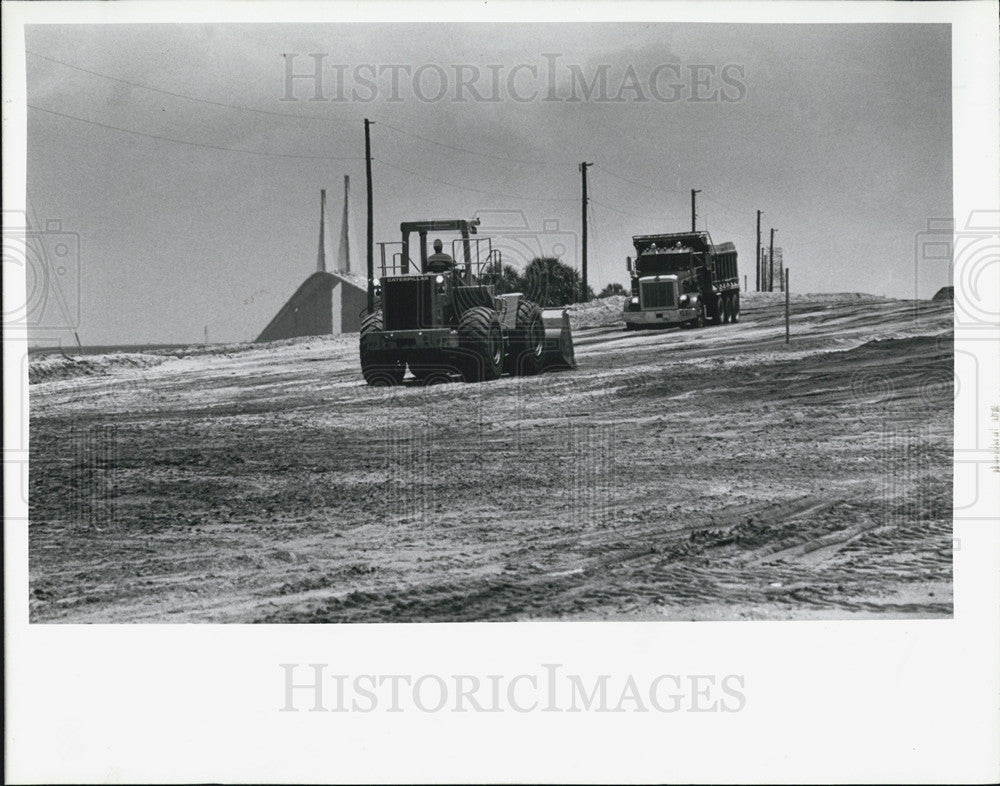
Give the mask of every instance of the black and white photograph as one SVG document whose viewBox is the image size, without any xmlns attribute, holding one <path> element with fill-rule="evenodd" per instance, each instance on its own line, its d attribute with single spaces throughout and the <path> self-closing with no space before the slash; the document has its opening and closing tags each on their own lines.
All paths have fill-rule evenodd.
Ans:
<svg viewBox="0 0 1000 786">
<path fill-rule="evenodd" d="M 386 711 L 507 729 L 507 712 L 541 735 L 552 713 L 630 712 L 627 724 L 677 724 L 711 750 L 694 717 L 726 729 L 791 690 L 732 658 L 796 658 L 789 680 L 817 654 L 845 666 L 950 640 L 974 628 L 991 643 L 977 655 L 996 667 L 996 622 L 972 623 L 996 604 L 1000 300 L 996 3 L 789 3 L 563 4 L 335 4 L 125 4 L 4 3 L 4 291 L 6 612 L 22 632 L 10 666 L 48 642 L 83 643 L 81 654 L 124 642 L 122 675 L 139 673 L 143 651 L 177 664 L 178 701 L 203 680 L 236 681 L 235 673 L 180 679 L 193 647 L 267 663 L 247 678 L 267 699 L 242 713 L 310 735 Z M 295 769 L 254 751 L 238 778 L 346 780 L 766 780 L 765 770 L 720 763 L 704 769 L 604 769 L 529 769 L 524 761 L 474 770 L 381 762 L 373 770 Z M 69 751 L 61 764 L 22 763 L 21 782 L 232 781 L 220 764 L 156 763 L 152 740 L 130 748 L 119 740 L 113 753 Z M 772 777 L 825 781 L 919 779 L 930 753 L 899 731 L 899 749 Z M 994 700 L 959 767 L 934 769 L 933 779 L 986 780 L 999 769 Z M 684 667 L 647 666 L 653 650 L 683 638 Z M 620 642 L 615 667 L 586 642 Z M 997 680 L 977 675 L 983 699 L 996 698 Z M 871 701 L 875 676 L 854 683 Z M 32 702 L 24 683 L 7 697 Z"/>
<path fill-rule="evenodd" d="M 951 217 L 950 33 L 947 25 L 688 26 L 559 26 L 560 54 L 541 25 L 332 26 L 41 27 L 27 30 L 29 218 L 33 227 L 59 217 L 36 241 L 55 258 L 63 241 L 80 266 L 78 299 L 39 300 L 37 314 L 56 320 L 79 305 L 79 324 L 29 348 L 31 479 L 29 487 L 31 619 L 36 622 L 398 622 L 554 619 L 785 619 L 952 614 L 952 311 L 950 261 L 931 256 L 944 231 L 928 218 Z M 370 155 L 372 247 L 368 261 L 368 151 Z M 914 244 L 923 241 L 929 258 L 914 260 Z"/>
</svg>

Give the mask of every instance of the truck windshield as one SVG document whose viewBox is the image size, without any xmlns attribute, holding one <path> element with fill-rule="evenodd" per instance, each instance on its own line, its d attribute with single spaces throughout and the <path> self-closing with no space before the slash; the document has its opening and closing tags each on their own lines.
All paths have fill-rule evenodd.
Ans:
<svg viewBox="0 0 1000 786">
<path fill-rule="evenodd" d="M 636 263 L 638 276 L 642 276 L 666 274 L 687 271 L 692 262 L 692 253 L 686 250 L 682 251 L 659 253 L 645 253 L 637 258 Z"/>
</svg>

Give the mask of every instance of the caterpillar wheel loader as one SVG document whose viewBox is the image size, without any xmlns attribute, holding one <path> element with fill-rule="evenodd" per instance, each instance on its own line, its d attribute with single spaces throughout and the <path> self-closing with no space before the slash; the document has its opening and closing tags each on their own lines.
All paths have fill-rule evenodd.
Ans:
<svg viewBox="0 0 1000 786">
<path fill-rule="evenodd" d="M 479 219 L 402 222 L 400 243 L 380 243 L 379 270 L 368 269 L 368 306 L 362 316 L 360 335 L 360 359 L 363 376 L 369 385 L 399 385 L 408 367 L 416 379 L 427 383 L 457 376 L 467 382 L 493 381 L 505 373 L 531 375 L 553 368 L 575 368 L 572 338 L 566 309 L 542 309 L 519 293 L 495 294 L 501 271 L 501 251 L 493 248 L 491 238 L 474 237 Z M 441 239 L 434 240 L 434 254 L 428 255 L 427 234 L 458 233 L 451 241 L 451 254 L 444 253 Z M 411 259 L 413 233 L 418 235 L 418 263 Z"/>
</svg>

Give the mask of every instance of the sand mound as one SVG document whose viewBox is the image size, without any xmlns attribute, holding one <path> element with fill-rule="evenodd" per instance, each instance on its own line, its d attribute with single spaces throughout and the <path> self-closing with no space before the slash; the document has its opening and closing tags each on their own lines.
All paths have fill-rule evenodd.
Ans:
<svg viewBox="0 0 1000 786">
<path fill-rule="evenodd" d="M 623 295 L 612 295 L 587 302 L 574 304 L 568 307 L 568 311 L 572 328 L 598 327 L 614 325 L 623 321 L 622 313 L 627 297 Z"/>
<path fill-rule="evenodd" d="M 567 307 L 572 327 L 577 329 L 620 325 L 623 321 L 622 312 L 627 299 L 626 295 L 612 295 L 587 302 L 574 304 Z M 793 303 L 811 303 L 827 305 L 855 305 L 863 303 L 881 303 L 893 300 L 881 296 L 862 293 L 826 293 L 816 294 L 806 293 L 800 294 L 792 292 L 789 299 Z M 784 302 L 785 296 L 783 292 L 741 292 L 740 296 L 742 307 L 776 305 Z"/>
<path fill-rule="evenodd" d="M 31 360 L 28 373 L 29 384 L 68 379 L 86 376 L 106 375 L 123 368 L 140 369 L 158 365 L 167 360 L 169 356 L 140 353 L 113 353 L 114 354 L 88 356 L 77 358 L 61 355 L 51 355 Z"/>
<path fill-rule="evenodd" d="M 152 349 L 141 352 L 112 352 L 104 354 L 75 356 L 57 354 L 31 358 L 28 371 L 29 384 L 92 376 L 107 375 L 130 369 L 143 369 L 159 365 L 170 360 L 204 358 L 232 358 L 255 353 L 273 354 L 289 352 L 286 348 L 299 345 L 301 349 L 309 349 L 318 344 L 328 345 L 332 348 L 344 345 L 356 346 L 357 334 L 304 337 L 262 343 L 246 342 L 204 345 L 200 344 L 166 349 Z"/>
<path fill-rule="evenodd" d="M 358 334 L 341 334 L 335 335 L 306 336 L 265 342 L 239 342 L 224 344 L 194 345 L 187 347 L 156 351 L 170 357 L 185 358 L 189 357 L 214 356 L 230 357 L 250 352 L 267 352 L 290 346 L 303 345 L 311 346 L 321 342 L 336 345 L 344 342 L 353 343 L 358 342 Z"/>
</svg>

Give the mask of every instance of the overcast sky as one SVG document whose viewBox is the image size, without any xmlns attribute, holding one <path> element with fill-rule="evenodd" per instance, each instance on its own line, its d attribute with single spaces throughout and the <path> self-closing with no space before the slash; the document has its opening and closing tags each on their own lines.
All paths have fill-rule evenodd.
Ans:
<svg viewBox="0 0 1000 786">
<path fill-rule="evenodd" d="M 929 220 L 952 216 L 950 29 L 940 25 L 587 25 L 34 25 L 27 32 L 28 119 L 28 195 L 35 222 L 55 219 L 80 236 L 81 338 L 84 344 L 199 342 L 207 325 L 210 341 L 252 340 L 315 266 L 320 188 L 327 188 L 336 249 L 343 174 L 352 175 L 355 265 L 364 263 L 364 116 L 373 119 L 375 240 L 396 241 L 401 220 L 482 216 L 484 226 L 501 224 L 505 261 L 522 268 L 532 250 L 561 251 L 567 264 L 579 265 L 580 161 L 591 162 L 590 282 L 597 291 L 612 280 L 626 284 L 625 261 L 633 234 L 688 229 L 691 187 L 700 189 L 698 212 L 716 242 L 734 241 L 753 289 L 756 209 L 764 209 L 763 233 L 776 226 L 795 291 L 858 291 L 912 298 L 916 239 Z M 922 298 L 948 283 L 947 266 L 921 270 L 917 283 Z M 293 73 L 323 76 L 286 81 L 290 53 Z"/>
</svg>

